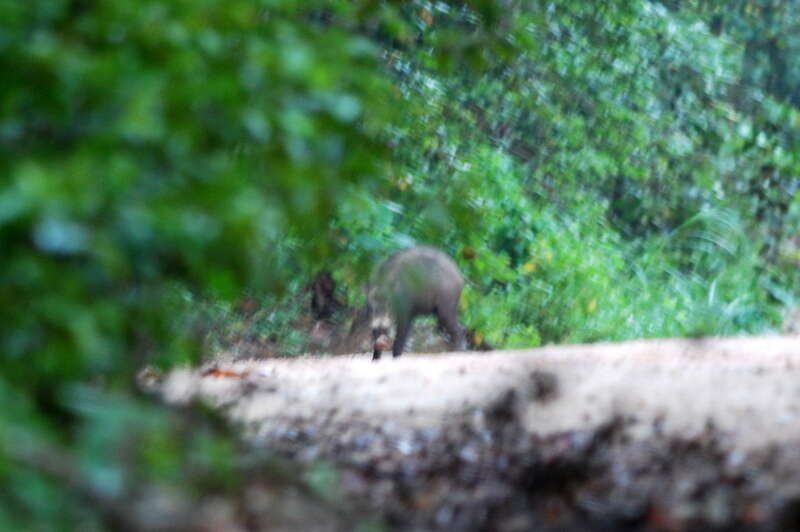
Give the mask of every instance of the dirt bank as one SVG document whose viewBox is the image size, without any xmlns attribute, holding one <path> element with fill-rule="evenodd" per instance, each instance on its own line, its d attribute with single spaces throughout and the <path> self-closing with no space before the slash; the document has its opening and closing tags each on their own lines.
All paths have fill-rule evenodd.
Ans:
<svg viewBox="0 0 800 532">
<path fill-rule="evenodd" d="M 224 410 L 250 440 L 300 460 L 327 458 L 340 465 L 340 488 L 399 528 L 454 530 L 522 530 L 540 528 L 691 530 L 697 527 L 787 529 L 800 524 L 800 358 L 800 339 L 785 337 L 662 340 L 571 346 L 515 351 L 404 356 L 372 363 L 367 354 L 330 358 L 225 362 L 223 357 L 211 368 L 172 372 L 162 390 L 167 401 L 180 402 L 200 395 Z"/>
</svg>

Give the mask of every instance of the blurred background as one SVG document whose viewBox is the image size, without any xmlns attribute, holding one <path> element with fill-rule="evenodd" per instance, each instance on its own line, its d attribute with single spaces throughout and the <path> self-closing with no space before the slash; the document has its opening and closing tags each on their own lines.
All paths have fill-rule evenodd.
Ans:
<svg viewBox="0 0 800 532">
<path fill-rule="evenodd" d="M 138 391 L 134 375 L 148 363 L 162 369 L 224 352 L 245 356 L 279 356 L 347 350 L 342 340 L 358 318 L 370 269 L 392 251 L 418 243 L 435 244 L 455 258 L 468 280 L 461 311 L 473 347 L 509 348 L 640 338 L 751 334 L 792 330 L 800 257 L 798 178 L 800 157 L 800 14 L 789 1 L 749 0 L 721 3 L 686 0 L 592 2 L 319 0 L 107 0 L 0 0 L 0 320 L 0 530 L 154 529 L 212 496 L 237 497 L 257 483 L 298 499 L 331 501 L 327 468 L 298 472 L 267 458 L 241 475 L 243 450 L 219 420 L 200 405 L 169 411 Z"/>
</svg>

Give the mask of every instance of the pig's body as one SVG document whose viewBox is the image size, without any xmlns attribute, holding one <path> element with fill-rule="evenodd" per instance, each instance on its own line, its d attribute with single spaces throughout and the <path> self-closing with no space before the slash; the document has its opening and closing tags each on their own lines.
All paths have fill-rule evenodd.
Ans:
<svg viewBox="0 0 800 532">
<path fill-rule="evenodd" d="M 392 347 L 394 357 L 400 356 L 415 316 L 430 314 L 437 317 L 441 328 L 449 334 L 451 349 L 460 350 L 465 348 L 464 333 L 457 316 L 460 297 L 464 284 L 464 280 L 457 266 L 447 255 L 432 247 L 420 246 L 397 253 L 384 262 L 372 275 L 368 292 L 368 302 L 372 318 L 373 350 L 373 360 L 379 359 L 382 350 Z M 396 329 L 393 345 L 389 340 L 393 324 Z"/>
</svg>

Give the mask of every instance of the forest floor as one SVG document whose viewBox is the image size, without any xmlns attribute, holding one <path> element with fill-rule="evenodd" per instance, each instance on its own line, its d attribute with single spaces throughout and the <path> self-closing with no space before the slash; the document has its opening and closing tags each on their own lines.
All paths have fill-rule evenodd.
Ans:
<svg viewBox="0 0 800 532">
<path fill-rule="evenodd" d="M 237 361 L 223 356 L 201 369 L 174 371 L 165 378 L 161 392 L 167 402 L 182 403 L 200 396 L 222 410 L 251 442 L 302 463 L 326 460 L 337 466 L 336 486 L 354 505 L 374 514 L 392 528 L 411 530 L 665 530 L 731 529 L 800 530 L 800 338 L 775 336 L 674 340 L 654 340 L 476 353 L 407 354 L 373 363 L 368 354 Z"/>
</svg>

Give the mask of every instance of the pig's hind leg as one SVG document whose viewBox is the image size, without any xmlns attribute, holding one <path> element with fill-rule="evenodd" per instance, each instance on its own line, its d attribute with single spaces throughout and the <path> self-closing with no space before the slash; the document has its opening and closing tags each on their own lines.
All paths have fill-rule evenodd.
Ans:
<svg viewBox="0 0 800 532">
<path fill-rule="evenodd" d="M 458 308 L 457 303 L 444 310 L 437 308 L 437 316 L 440 329 L 446 333 L 449 341 L 450 349 L 454 351 L 462 351 L 466 349 L 464 330 L 457 317 Z"/>
</svg>

